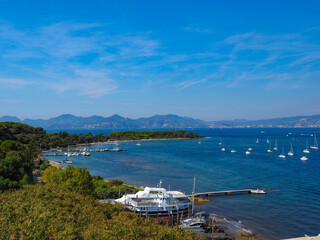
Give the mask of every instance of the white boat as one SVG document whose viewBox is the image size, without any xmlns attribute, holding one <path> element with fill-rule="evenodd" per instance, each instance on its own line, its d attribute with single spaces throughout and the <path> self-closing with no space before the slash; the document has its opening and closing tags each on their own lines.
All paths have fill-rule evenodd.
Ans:
<svg viewBox="0 0 320 240">
<path fill-rule="evenodd" d="M 141 146 L 141 144 L 140 143 L 136 143 L 136 146 Z"/>
<path fill-rule="evenodd" d="M 132 211 L 140 213 L 144 215 L 168 215 L 168 213 L 176 214 L 178 211 L 181 212 L 189 209 L 191 205 L 191 202 L 187 196 L 181 192 L 177 191 L 167 191 L 163 188 L 153 188 L 147 187 L 142 191 L 140 191 L 134 194 L 129 194 L 125 195 L 120 198 L 115 200 L 116 203 L 124 204 L 126 209 Z"/>
<path fill-rule="evenodd" d="M 249 146 L 248 151 L 251 151 L 254 150 L 250 147 Z"/>
<path fill-rule="evenodd" d="M 271 143 L 269 143 L 269 150 L 268 148 L 267 153 L 272 153 L 273 151 L 271 149 Z"/>
<path fill-rule="evenodd" d="M 292 142 L 291 144 L 291 148 L 290 152 L 288 152 L 289 157 L 290 156 L 293 156 L 294 155 L 293 151 Z"/>
<path fill-rule="evenodd" d="M 252 193 L 259 194 L 265 194 L 266 192 L 265 191 L 260 189 L 255 189 L 257 190 L 253 190 L 249 191 Z"/>
<path fill-rule="evenodd" d="M 316 135 L 315 133 L 314 135 L 314 145 L 309 147 L 312 149 L 317 150 L 319 149 L 318 146 Z"/>
<path fill-rule="evenodd" d="M 248 155 L 252 153 L 250 151 L 246 151 L 246 155 Z"/>
<path fill-rule="evenodd" d="M 191 229 L 195 232 L 200 232 L 204 230 L 205 221 L 204 217 L 196 217 L 192 218 L 188 218 L 182 221 L 182 223 L 178 226 L 186 230 Z"/>
<path fill-rule="evenodd" d="M 284 154 L 284 147 L 282 145 L 282 154 L 278 155 L 279 158 L 285 158 L 286 156 Z"/>
<path fill-rule="evenodd" d="M 221 151 L 225 151 L 225 148 L 222 148 Z"/>
<path fill-rule="evenodd" d="M 308 148 L 308 140 L 306 140 L 306 149 L 303 150 L 304 153 L 310 153 L 309 149 Z"/>
<path fill-rule="evenodd" d="M 231 150 L 231 153 L 235 153 L 237 151 L 235 150 Z"/>
<path fill-rule="evenodd" d="M 269 143 L 269 139 L 267 139 L 267 143 Z"/>
<path fill-rule="evenodd" d="M 309 159 L 305 156 L 303 156 L 299 159 L 302 161 L 307 161 Z"/>
<path fill-rule="evenodd" d="M 275 141 L 275 147 L 272 149 L 276 151 L 278 150 L 277 145 L 277 138 Z"/>
<path fill-rule="evenodd" d="M 220 136 L 219 146 L 220 145 L 222 145 L 221 138 Z"/>
<path fill-rule="evenodd" d="M 80 153 L 82 154 L 80 155 L 85 156 L 90 156 L 90 152 L 86 151 L 84 151 Z"/>
</svg>

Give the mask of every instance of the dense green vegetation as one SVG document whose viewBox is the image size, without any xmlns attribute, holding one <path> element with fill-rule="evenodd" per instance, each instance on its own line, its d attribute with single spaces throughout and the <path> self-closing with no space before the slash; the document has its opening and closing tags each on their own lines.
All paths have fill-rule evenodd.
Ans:
<svg viewBox="0 0 320 240">
<path fill-rule="evenodd" d="M 98 176 L 91 176 L 89 172 L 86 168 L 70 166 L 70 164 L 66 169 L 62 169 L 53 167 L 49 167 L 44 171 L 43 175 L 42 180 L 48 183 L 53 183 L 59 185 L 60 187 L 75 193 L 79 193 L 94 196 L 99 199 L 114 198 L 118 198 L 120 194 L 121 196 L 127 193 L 134 193 L 140 190 L 138 188 L 124 184 L 121 180 L 115 180 L 105 181 L 102 177 Z"/>
<path fill-rule="evenodd" d="M 70 192 L 56 185 L 49 184 L 43 185 L 38 184 L 34 186 L 28 186 L 23 189 L 15 191 L 10 191 L 0 194 L 0 239 L 164 239 L 199 239 L 190 232 L 185 232 L 177 227 L 171 228 L 139 217 L 132 213 L 124 212 L 122 206 L 105 203 L 100 203 L 91 196 Z"/>
<path fill-rule="evenodd" d="M 165 139 L 182 138 L 186 138 L 190 139 L 197 138 L 203 138 L 204 136 L 192 133 L 192 132 L 187 133 L 186 131 L 182 130 L 173 130 L 171 131 L 130 131 L 112 132 L 110 135 L 110 140 L 132 140 L 153 139 Z"/>
<path fill-rule="evenodd" d="M 12 188 L 18 188 L 27 183 L 32 183 L 32 173 L 34 169 L 34 161 L 40 153 L 40 150 L 46 150 L 55 147 L 65 147 L 69 145 L 84 144 L 96 142 L 100 142 L 122 140 L 158 139 L 183 138 L 199 138 L 204 136 L 202 136 L 181 130 L 177 131 L 132 131 L 114 132 L 109 135 L 99 134 L 94 135 L 90 132 L 86 134 L 81 133 L 72 135 L 65 131 L 56 133 L 48 133 L 43 129 L 39 127 L 35 128 L 25 124 L 13 122 L 0 122 L 0 191 L 6 190 Z M 100 197 L 108 195 L 115 195 L 117 190 L 123 191 L 130 190 L 119 188 L 115 189 L 105 185 L 97 188 L 96 195 Z M 46 169 L 49 165 L 42 165 L 41 169 Z"/>
</svg>

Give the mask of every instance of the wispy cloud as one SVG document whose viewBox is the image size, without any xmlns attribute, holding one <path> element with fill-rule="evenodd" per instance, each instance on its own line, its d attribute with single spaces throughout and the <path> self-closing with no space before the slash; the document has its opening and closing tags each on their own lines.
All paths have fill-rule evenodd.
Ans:
<svg viewBox="0 0 320 240">
<path fill-rule="evenodd" d="M 114 80 L 108 76 L 108 72 L 102 71 L 95 71 L 91 69 L 85 69 L 80 67 L 73 67 L 66 77 L 63 75 L 59 77 L 59 74 L 54 76 L 54 78 L 50 82 L 46 83 L 46 87 L 54 90 L 61 94 L 66 92 L 72 95 L 82 95 L 92 97 L 94 98 L 103 96 L 104 95 L 112 93 L 119 88 Z M 54 75 L 47 72 L 45 75 L 52 76 Z"/>
<path fill-rule="evenodd" d="M 28 85 L 32 84 L 32 82 L 24 79 L 18 78 L 0 78 L 0 84 L 2 87 L 9 88 L 17 89 L 18 88 L 22 88 Z"/>
<path fill-rule="evenodd" d="M 200 80 L 190 80 L 181 82 L 176 85 L 179 89 L 184 89 L 197 84 L 203 83 L 207 81 L 207 79 L 204 79 Z"/>
</svg>

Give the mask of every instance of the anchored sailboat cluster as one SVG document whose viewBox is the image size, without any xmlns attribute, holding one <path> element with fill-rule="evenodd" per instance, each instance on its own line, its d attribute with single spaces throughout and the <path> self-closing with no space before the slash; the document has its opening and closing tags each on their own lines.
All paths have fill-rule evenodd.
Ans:
<svg viewBox="0 0 320 240">
<path fill-rule="evenodd" d="M 276 138 L 275 140 L 275 144 L 273 148 L 272 149 L 271 143 L 269 139 L 267 139 L 267 143 L 269 144 L 269 147 L 266 152 L 269 153 L 273 153 L 273 151 L 278 151 L 278 142 Z M 314 143 L 311 147 L 310 145 L 310 149 L 317 150 L 319 149 L 317 140 L 316 135 L 317 134 L 313 134 L 314 138 Z M 290 150 L 287 154 L 288 156 L 293 157 L 294 155 L 293 146 L 291 142 L 290 144 Z M 306 147 L 303 151 L 303 153 L 309 154 L 310 152 L 309 147 L 308 140 L 306 140 Z M 282 144 L 282 150 L 281 154 L 278 155 L 278 157 L 283 159 L 287 157 L 286 156 L 284 149 L 284 147 Z M 245 152 L 246 155 L 250 155 L 252 151 L 252 149 L 250 146 Z M 303 161 L 307 161 L 309 159 L 305 156 L 303 156 L 299 159 Z M 236 153 L 237 151 L 235 149 L 231 149 L 230 153 Z M 221 151 L 225 152 L 226 150 L 227 149 L 223 147 L 222 146 Z M 220 136 L 219 145 L 222 145 L 221 137 Z M 257 145 L 259 143 L 259 139 L 257 139 L 256 141 Z"/>
</svg>

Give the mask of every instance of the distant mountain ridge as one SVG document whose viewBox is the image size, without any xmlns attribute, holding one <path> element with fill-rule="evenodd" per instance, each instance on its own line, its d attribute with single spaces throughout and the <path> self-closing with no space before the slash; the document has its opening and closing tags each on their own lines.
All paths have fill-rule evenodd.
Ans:
<svg viewBox="0 0 320 240">
<path fill-rule="evenodd" d="M 88 117 L 78 117 L 71 114 L 64 114 L 57 117 L 51 118 L 46 120 L 42 119 L 28 119 L 20 120 L 19 118 L 11 116 L 6 116 L 0 117 L 0 122 L 9 121 L 25 123 L 35 127 L 42 127 L 48 129 L 78 129 L 82 128 L 97 129 L 125 129 L 146 128 L 150 129 L 157 128 L 203 128 L 226 127 L 320 127 L 320 115 L 287 117 L 283 118 L 278 118 L 259 120 L 252 120 L 240 119 L 220 121 L 213 121 L 209 122 L 197 119 L 170 114 L 164 115 L 155 115 L 151 117 L 146 117 L 135 119 L 125 118 L 116 114 L 109 117 L 96 116 L 96 115 Z"/>
<path fill-rule="evenodd" d="M 122 129 L 145 128 L 192 128 L 207 127 L 213 125 L 201 120 L 199 120 L 187 117 L 183 117 L 171 114 L 165 115 L 155 115 L 151 117 L 134 119 L 126 118 L 116 114 L 109 117 L 96 116 L 86 117 L 79 117 L 69 114 L 64 114 L 57 117 L 51 118 L 46 120 L 42 119 L 28 119 L 21 120 L 15 117 L 8 116 L 0 117 L 0 121 L 11 121 L 25 123 L 32 126 L 37 127 L 42 127 L 48 129 L 74 129 L 81 128 L 104 129 Z"/>
</svg>

